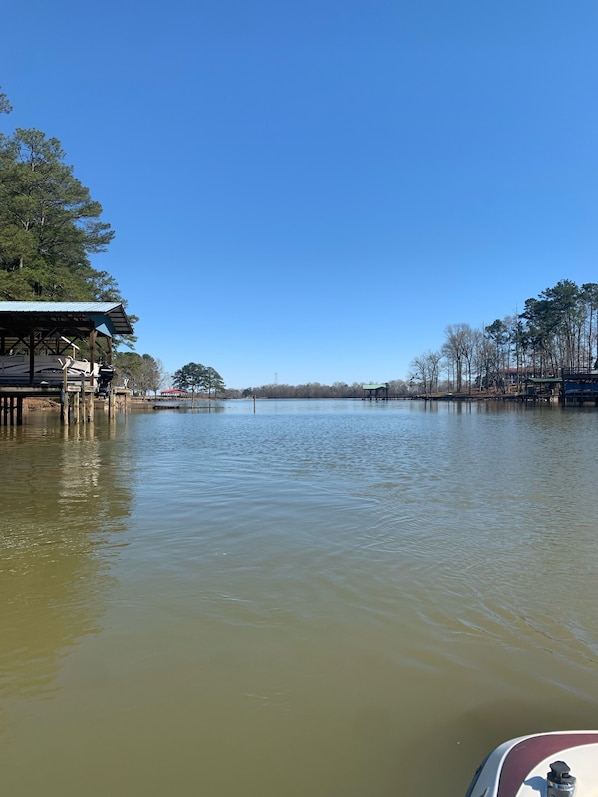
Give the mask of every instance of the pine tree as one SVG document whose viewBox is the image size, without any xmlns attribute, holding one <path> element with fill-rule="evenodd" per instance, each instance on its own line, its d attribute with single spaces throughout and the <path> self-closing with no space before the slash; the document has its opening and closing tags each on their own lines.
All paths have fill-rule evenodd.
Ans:
<svg viewBox="0 0 598 797">
<path fill-rule="evenodd" d="M 0 300 L 121 300 L 116 283 L 106 272 L 98 272 L 91 266 L 90 255 L 104 251 L 114 236 L 109 224 L 101 221 L 102 206 L 90 197 L 90 191 L 74 176 L 73 168 L 64 162 L 65 154 L 57 138 L 48 138 L 39 130 L 17 128 L 12 135 L 0 134 Z M 5 95 L 0 92 L 0 112 L 9 113 L 12 108 Z"/>
</svg>

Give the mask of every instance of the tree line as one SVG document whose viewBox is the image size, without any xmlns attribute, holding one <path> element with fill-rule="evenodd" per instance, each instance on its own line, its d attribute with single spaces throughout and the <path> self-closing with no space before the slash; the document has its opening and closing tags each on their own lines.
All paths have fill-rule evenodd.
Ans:
<svg viewBox="0 0 598 797">
<path fill-rule="evenodd" d="M 225 384 L 221 376 L 214 368 L 205 366 L 199 363 L 191 362 L 181 367 L 171 375 L 164 368 L 160 360 L 155 358 L 148 354 L 140 355 L 134 352 L 116 352 L 114 357 L 115 377 L 115 382 L 128 388 L 133 392 L 145 396 L 149 393 L 156 393 L 169 385 L 192 394 L 203 394 L 210 398 L 223 395 L 226 389 Z"/>
<path fill-rule="evenodd" d="M 316 399 L 320 398 L 327 399 L 363 399 L 363 382 L 346 383 L 338 381 L 330 385 L 312 382 L 297 385 L 283 384 L 268 384 L 257 387 L 249 387 L 242 390 L 226 390 L 226 396 L 230 398 L 249 398 L 254 396 L 259 399 Z M 407 382 L 399 379 L 389 381 L 389 394 L 394 395 L 406 395 L 409 391 L 409 386 Z"/>
<path fill-rule="evenodd" d="M 588 283 L 578 286 L 570 280 L 564 280 L 525 301 L 522 313 L 497 319 L 490 325 L 477 329 L 466 323 L 449 324 L 445 329 L 445 338 L 439 350 L 425 352 L 411 360 L 408 378 L 389 380 L 389 395 L 395 396 L 483 392 L 502 393 L 521 390 L 529 377 L 558 377 L 562 371 L 589 371 L 598 369 L 598 284 Z M 361 382 L 324 384 L 313 382 L 298 385 L 270 384 L 242 389 L 227 389 L 221 376 L 214 368 L 192 362 L 183 366 L 172 375 L 171 384 L 180 389 L 213 397 L 274 399 L 363 398 L 363 386 Z M 116 354 L 117 371 L 133 389 L 145 393 L 165 386 L 170 378 L 159 361 L 147 354 L 141 356 L 130 352 Z"/>
<path fill-rule="evenodd" d="M 526 300 L 522 312 L 507 316 L 481 328 L 475 328 L 466 323 L 449 324 L 445 329 L 445 338 L 438 350 L 428 350 L 411 361 L 406 379 L 389 380 L 389 395 L 399 396 L 481 392 L 496 394 L 523 390 L 526 380 L 531 377 L 559 377 L 562 371 L 586 372 L 598 369 L 598 283 L 585 283 L 580 286 L 566 278 L 534 297 Z M 313 382 L 299 385 L 271 384 L 227 392 L 227 396 L 234 398 L 254 396 L 258 398 L 361 398 L 363 394 L 362 382 L 349 384 L 340 382 L 329 385 Z"/>
<path fill-rule="evenodd" d="M 598 283 L 588 283 L 578 286 L 575 282 L 565 279 L 541 292 L 537 297 L 526 299 L 522 313 L 508 316 L 480 329 L 473 328 L 465 322 L 446 326 L 444 342 L 438 350 L 426 352 L 414 358 L 410 364 L 409 384 L 420 392 L 428 395 L 442 391 L 461 393 L 475 390 L 502 393 L 512 390 L 519 390 L 529 377 L 559 377 L 562 371 L 585 372 L 598 369 Z"/>
<path fill-rule="evenodd" d="M 113 359 L 113 363 L 115 370 L 115 376 L 114 383 L 127 388 L 133 392 L 144 396 L 153 392 L 154 394 L 168 383 L 170 376 L 165 370 L 160 360 L 146 353 L 141 355 L 131 351 L 115 351 Z"/>
<path fill-rule="evenodd" d="M 102 207 L 75 175 L 57 138 L 48 137 L 39 130 L 18 128 L 11 134 L 0 133 L 0 301 L 93 301 L 126 303 L 113 276 L 92 266 L 91 256 L 106 251 L 115 234 L 110 225 L 102 219 Z M 412 359 L 407 379 L 390 381 L 390 394 L 489 391 L 502 392 L 522 384 L 528 376 L 555 377 L 563 370 L 576 371 L 598 369 L 598 283 L 577 284 L 566 279 L 525 301 L 523 312 L 504 317 L 478 330 L 465 323 L 447 325 L 440 349 L 426 352 Z M 131 349 L 136 339 L 116 340 L 114 360 L 118 377 L 139 392 L 157 391 L 169 381 L 160 362 L 150 355 L 120 350 L 123 343 Z M 356 398 L 362 395 L 361 383 L 324 385 L 316 382 L 299 385 L 269 385 L 226 393 L 231 396 L 255 395 L 261 398 Z M 222 378 L 213 368 L 190 362 L 174 373 L 173 385 L 211 395 L 223 395 L 225 388 Z M 0 116 L 13 110 L 5 94 L 0 91 Z"/>
</svg>

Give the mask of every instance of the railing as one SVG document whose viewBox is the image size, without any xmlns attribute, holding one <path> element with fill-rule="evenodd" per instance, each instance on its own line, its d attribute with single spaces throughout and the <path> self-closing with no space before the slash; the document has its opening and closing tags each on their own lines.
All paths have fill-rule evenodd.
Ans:
<svg viewBox="0 0 598 797">
<path fill-rule="evenodd" d="M 561 374 L 564 380 L 573 378 L 588 377 L 598 380 L 598 371 L 588 367 L 581 367 L 576 369 L 562 369 Z"/>
</svg>

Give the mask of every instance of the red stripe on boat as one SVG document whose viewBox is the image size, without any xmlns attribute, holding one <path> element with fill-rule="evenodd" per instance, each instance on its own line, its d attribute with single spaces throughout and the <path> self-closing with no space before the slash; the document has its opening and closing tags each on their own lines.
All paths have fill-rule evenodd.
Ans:
<svg viewBox="0 0 598 797">
<path fill-rule="evenodd" d="M 501 768 L 497 797 L 515 797 L 526 777 L 539 762 L 552 755 L 564 755 L 564 748 L 576 747 L 598 743 L 598 733 L 573 733 L 569 734 L 552 734 L 536 736 L 521 741 L 508 752 Z"/>
</svg>

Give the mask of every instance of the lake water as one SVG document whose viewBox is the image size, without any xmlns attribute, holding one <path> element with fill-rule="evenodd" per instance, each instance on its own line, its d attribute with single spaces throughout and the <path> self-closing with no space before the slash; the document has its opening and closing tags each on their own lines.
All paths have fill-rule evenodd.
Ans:
<svg viewBox="0 0 598 797">
<path fill-rule="evenodd" d="M 22 428 L 0 428 L 0 772 L 6 797 L 306 797 L 462 796 L 482 755 L 506 738 L 544 729 L 598 727 L 598 553 L 596 516 L 598 411 L 592 410 L 394 402 L 260 402 L 225 402 L 218 411 L 153 411 L 64 429 L 54 416 L 30 415 Z"/>
</svg>

